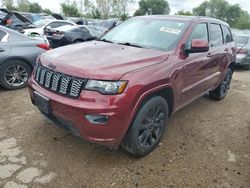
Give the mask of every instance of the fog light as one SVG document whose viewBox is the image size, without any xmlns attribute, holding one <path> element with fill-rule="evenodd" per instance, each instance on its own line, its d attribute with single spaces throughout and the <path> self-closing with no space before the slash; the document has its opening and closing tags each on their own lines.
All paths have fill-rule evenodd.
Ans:
<svg viewBox="0 0 250 188">
<path fill-rule="evenodd" d="M 86 119 L 91 123 L 96 124 L 106 124 L 108 122 L 109 116 L 105 115 L 85 115 Z"/>
</svg>

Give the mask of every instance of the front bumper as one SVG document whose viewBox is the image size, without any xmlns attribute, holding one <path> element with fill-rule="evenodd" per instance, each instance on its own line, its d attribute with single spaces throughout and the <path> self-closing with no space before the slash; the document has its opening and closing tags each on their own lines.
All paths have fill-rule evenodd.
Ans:
<svg viewBox="0 0 250 188">
<path fill-rule="evenodd" d="M 76 99 L 72 99 L 64 96 L 59 95 L 45 89 L 39 85 L 31 78 L 29 81 L 29 90 L 31 99 L 34 104 L 34 91 L 35 91 L 44 96 L 50 100 L 50 109 L 51 109 L 49 114 L 43 113 L 46 117 L 57 125 L 72 132 L 74 134 L 83 137 L 86 141 L 102 144 L 107 146 L 110 148 L 117 148 L 122 140 L 130 124 L 130 119 L 132 111 L 131 104 L 131 100 L 125 93 L 118 95 L 113 96 L 109 95 L 102 95 L 96 92 L 90 91 L 82 91 L 80 96 Z M 107 124 L 98 124 L 92 123 L 86 119 L 85 115 L 104 115 L 109 117 Z"/>
</svg>

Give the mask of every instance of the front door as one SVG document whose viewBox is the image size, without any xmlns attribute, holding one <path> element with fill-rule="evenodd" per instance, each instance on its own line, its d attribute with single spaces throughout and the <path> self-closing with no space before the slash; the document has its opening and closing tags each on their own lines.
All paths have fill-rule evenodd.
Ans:
<svg viewBox="0 0 250 188">
<path fill-rule="evenodd" d="M 216 52 L 210 49 L 209 52 L 194 53 L 190 53 L 186 60 L 185 58 L 185 63 L 183 67 L 183 77 L 181 93 L 181 106 L 182 106 L 188 103 L 201 95 L 211 88 L 215 82 L 219 79 L 220 75 L 218 71 L 218 63 L 216 57 Z M 201 39 L 209 41 L 208 25 L 205 21 L 197 24 L 194 28 L 192 33 L 189 38 L 187 42 L 187 48 L 191 47 L 191 41 L 194 39 Z"/>
</svg>

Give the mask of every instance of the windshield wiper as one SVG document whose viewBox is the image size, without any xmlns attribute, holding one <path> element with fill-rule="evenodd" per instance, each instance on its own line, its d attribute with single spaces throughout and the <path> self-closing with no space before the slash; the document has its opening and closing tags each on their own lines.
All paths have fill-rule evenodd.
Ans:
<svg viewBox="0 0 250 188">
<path fill-rule="evenodd" d="M 100 41 L 101 41 L 109 43 L 114 43 L 112 41 L 106 40 L 104 37 L 103 39 L 99 38 L 95 40 Z"/>
<path fill-rule="evenodd" d="M 128 42 L 124 42 L 126 43 L 117 43 L 117 44 L 129 46 L 141 48 L 146 48 L 139 45 L 133 44 L 132 44 Z"/>
</svg>

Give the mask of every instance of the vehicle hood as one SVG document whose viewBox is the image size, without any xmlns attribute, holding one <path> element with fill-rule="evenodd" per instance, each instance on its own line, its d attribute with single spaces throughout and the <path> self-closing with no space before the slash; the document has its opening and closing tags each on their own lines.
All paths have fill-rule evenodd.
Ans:
<svg viewBox="0 0 250 188">
<path fill-rule="evenodd" d="M 43 65 L 47 67 L 52 67 L 55 65 L 54 70 L 68 75 L 85 78 L 96 79 L 119 80 L 125 73 L 149 66 L 158 63 L 162 62 L 168 58 L 168 54 L 166 52 L 155 50 L 140 48 L 109 43 L 98 41 L 92 41 L 59 48 L 49 51 L 42 55 L 41 54 L 40 60 Z"/>
</svg>

